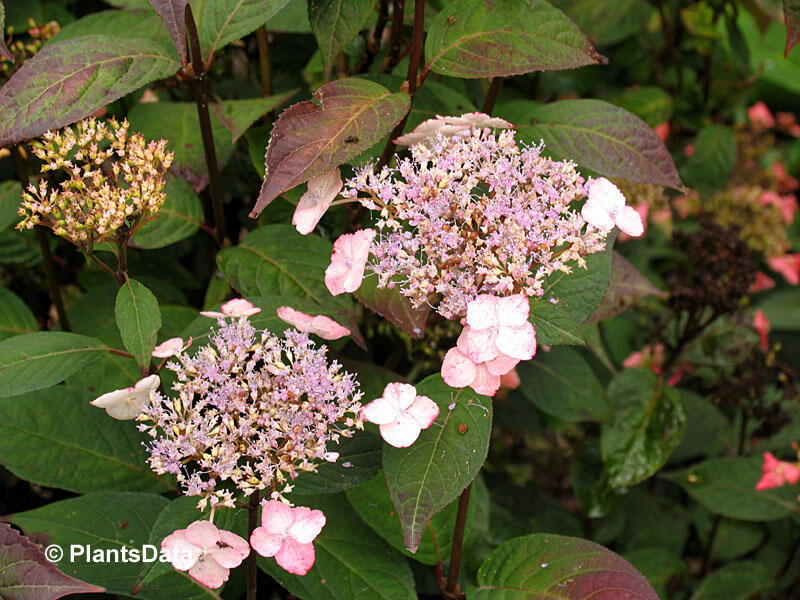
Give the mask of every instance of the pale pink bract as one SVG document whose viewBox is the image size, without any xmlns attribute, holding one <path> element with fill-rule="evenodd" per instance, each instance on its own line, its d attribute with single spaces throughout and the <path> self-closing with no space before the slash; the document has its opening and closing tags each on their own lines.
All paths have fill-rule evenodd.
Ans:
<svg viewBox="0 0 800 600">
<path fill-rule="evenodd" d="M 377 233 L 374 229 L 363 229 L 351 234 L 343 234 L 335 241 L 330 263 L 325 273 L 325 283 L 332 295 L 355 292 L 361 285 L 371 244 Z"/>
<path fill-rule="evenodd" d="M 228 301 L 220 306 L 221 312 L 211 311 L 201 311 L 200 314 L 207 317 L 218 318 L 224 318 L 231 317 L 235 318 L 252 316 L 261 312 L 261 308 L 257 308 L 253 304 L 246 300 L 241 298 L 237 298 Z"/>
<path fill-rule="evenodd" d="M 800 284 L 800 254 L 794 253 L 792 254 L 787 254 L 771 257 L 766 261 L 770 268 L 782 275 L 786 281 L 792 285 L 796 285 Z"/>
<path fill-rule="evenodd" d="M 305 575 L 315 563 L 315 550 L 312 542 L 320 533 L 326 522 L 325 514 L 319 510 L 312 510 L 306 507 L 293 508 L 277 500 L 271 500 L 263 503 L 262 514 L 262 524 L 251 533 L 250 542 L 253 549 L 262 556 L 275 558 L 279 566 L 290 573 L 297 575 Z"/>
<path fill-rule="evenodd" d="M 143 406 L 150 400 L 150 393 L 156 390 L 161 383 L 158 375 L 154 374 L 138 381 L 134 386 L 110 392 L 102 395 L 89 403 L 94 406 L 105 409 L 108 415 L 119 420 L 133 420 L 140 414 Z"/>
<path fill-rule="evenodd" d="M 152 352 L 152 356 L 158 358 L 168 358 L 176 355 L 182 352 L 190 346 L 192 342 L 191 336 L 186 343 L 181 337 L 173 337 L 154 347 Z"/>
<path fill-rule="evenodd" d="M 800 482 L 800 469 L 797 465 L 787 462 L 778 460 L 771 452 L 765 452 L 763 456 L 762 472 L 762 476 L 756 486 L 756 490 L 761 491 L 779 487 L 788 483 L 793 485 Z"/>
<path fill-rule="evenodd" d="M 581 215 L 586 222 L 600 230 L 609 231 L 616 225 L 623 232 L 633 237 L 641 236 L 644 231 L 644 225 L 641 217 L 635 209 L 625 204 L 626 200 L 621 191 L 609 180 L 603 177 L 589 181 L 588 187 L 588 198 L 581 211 Z"/>
<path fill-rule="evenodd" d="M 429 119 L 419 124 L 414 130 L 395 139 L 395 143 L 400 146 L 411 146 L 433 138 L 438 134 L 446 137 L 450 137 L 462 131 L 471 129 L 496 128 L 505 129 L 514 128 L 513 124 L 503 119 L 478 112 L 474 112 L 456 116 L 444 116 L 438 115 L 433 119 Z"/>
<path fill-rule="evenodd" d="M 296 207 L 292 220 L 298 232 L 304 235 L 311 233 L 336 197 L 343 186 L 339 169 L 335 168 L 308 181 L 308 191 L 302 195 Z"/>
<path fill-rule="evenodd" d="M 282 306 L 277 309 L 277 316 L 300 331 L 304 331 L 315 334 L 326 340 L 334 340 L 351 334 L 350 330 L 344 327 L 332 319 L 324 315 L 313 316 L 294 309 L 288 306 Z"/>
<path fill-rule="evenodd" d="M 389 383 L 385 388 L 382 397 L 372 401 L 363 407 L 362 414 L 365 420 L 379 425 L 381 435 L 388 444 L 398 448 L 408 447 L 416 441 L 422 430 L 430 427 L 435 420 L 439 413 L 439 407 L 434 401 L 425 396 L 418 396 L 415 387 L 409 384 L 399 383 Z"/>
</svg>

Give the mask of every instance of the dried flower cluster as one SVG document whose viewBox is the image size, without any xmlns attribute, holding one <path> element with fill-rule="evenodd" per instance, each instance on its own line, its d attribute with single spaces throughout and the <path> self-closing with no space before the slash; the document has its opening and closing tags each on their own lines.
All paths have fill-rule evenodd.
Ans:
<svg viewBox="0 0 800 600">
<path fill-rule="evenodd" d="M 471 127 L 448 137 L 439 132 L 427 142 L 411 146 L 411 157 L 400 160 L 396 168 L 385 167 L 376 173 L 370 165 L 358 171 L 342 194 L 379 213 L 378 234 L 370 249 L 374 256 L 367 268 L 378 274 L 381 286 L 398 287 L 417 306 L 439 300 L 437 311 L 449 320 L 465 315 L 468 302 L 484 292 L 502 297 L 514 294 L 542 295 L 543 278 L 555 271 L 570 272 L 574 266 L 584 266 L 584 256 L 604 249 L 607 231 L 588 224 L 569 204 L 586 196 L 586 185 L 571 162 L 554 161 L 542 155 L 542 146 L 523 147 L 517 144 L 513 130 L 499 132 Z"/>
<path fill-rule="evenodd" d="M 19 213 L 25 219 L 16 227 L 29 229 L 38 224 L 50 227 L 56 234 L 90 250 L 96 243 L 115 240 L 119 230 L 124 227 L 127 232 L 132 232 L 155 215 L 165 201 L 164 176 L 173 159 L 173 153 L 165 151 L 166 139 L 147 143 L 139 133 L 130 134 L 127 120 L 120 123 L 114 119 L 104 122 L 88 119 L 58 132 L 46 132 L 42 142 L 33 145 L 33 153 L 43 161 L 42 172 L 63 171 L 68 178 L 52 189 L 44 177 L 39 182 L 38 187 L 32 184 L 24 194 Z"/>
<path fill-rule="evenodd" d="M 193 358 L 183 351 L 166 365 L 177 375 L 174 398 L 154 392 L 139 418 L 139 429 L 148 432 L 154 439 L 150 446 L 150 466 L 158 473 L 175 473 L 187 496 L 199 495 L 201 509 L 210 500 L 212 504 L 233 505 L 233 490 L 224 483 L 228 481 L 246 496 L 257 490 L 269 490 L 274 498 L 291 490 L 290 482 L 302 471 L 315 471 L 320 460 L 336 460 L 338 454 L 329 451 L 329 444 L 361 427 L 358 385 L 353 375 L 342 372 L 339 364 L 326 362 L 326 347 L 316 349 L 305 333 L 287 329 L 284 340 L 264 331 L 257 331 L 245 316 L 229 320 L 219 319 L 219 329 L 211 333 L 211 344 L 202 347 Z"/>
</svg>

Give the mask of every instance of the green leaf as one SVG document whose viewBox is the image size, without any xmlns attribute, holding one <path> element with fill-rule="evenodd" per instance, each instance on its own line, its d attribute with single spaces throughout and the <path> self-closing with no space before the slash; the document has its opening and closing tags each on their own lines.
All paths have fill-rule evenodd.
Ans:
<svg viewBox="0 0 800 600">
<path fill-rule="evenodd" d="M 291 593 L 305 600 L 374 600 L 413 600 L 417 598 L 412 573 L 405 559 L 371 531 L 359 518 L 350 506 L 345 495 L 308 496 L 310 497 L 293 496 L 294 504 L 321 510 L 325 513 L 327 522 L 321 533 L 314 541 L 316 560 L 311 570 L 304 576 L 291 575 L 278 566 L 274 559 L 258 557 L 258 565 Z"/>
<path fill-rule="evenodd" d="M 68 40 L 75 39 L 100 32 L 104 35 L 127 39 L 134 38 L 150 40 L 161 48 L 166 56 L 176 58 L 175 51 L 168 32 L 163 22 L 153 10 L 148 6 L 144 9 L 108 10 L 89 14 L 65 26 L 45 44 L 50 45 Z"/>
<path fill-rule="evenodd" d="M 69 386 L 58 386 L 47 390 L 32 392 L 20 397 L 0 399 L 0 462 L 15 475 L 39 485 L 61 488 L 79 493 L 105 490 L 162 492 L 170 489 L 169 478 L 160 478 L 148 468 L 142 442 L 144 438 L 136 429 L 135 424 L 112 419 L 104 411 L 88 404 L 96 396 Z"/>
<path fill-rule="evenodd" d="M 647 369 L 626 369 L 614 378 L 608 388 L 608 397 L 614 411 L 612 423 L 603 426 L 601 433 L 601 451 L 609 472 L 609 484 L 614 488 L 631 486 L 642 481 L 656 472 L 665 464 L 671 453 L 680 441 L 686 428 L 686 420 L 679 392 L 666 386 L 664 381 Z"/>
<path fill-rule="evenodd" d="M 760 546 L 765 536 L 765 531 L 762 523 L 742 521 L 725 518 L 721 518 L 716 527 L 711 554 L 715 561 L 729 561 L 749 554 Z M 704 548 L 708 548 L 709 535 L 714 525 L 715 520 L 709 512 L 701 508 L 696 511 L 694 522 L 695 530 Z"/>
<path fill-rule="evenodd" d="M 772 329 L 776 330 L 795 331 L 800 330 L 800 289 L 796 288 L 782 289 L 771 292 L 765 299 L 757 304 L 756 308 L 763 310 L 769 322 Z"/>
<path fill-rule="evenodd" d="M 567 347 L 554 347 L 549 352 L 541 351 L 531 360 L 520 363 L 517 368 L 522 382 L 520 388 L 523 395 L 540 410 L 568 421 L 594 420 L 605 421 L 611 418 L 611 410 L 605 398 L 605 390 L 586 361 L 578 350 Z"/>
<path fill-rule="evenodd" d="M 3 2 L 0 1 L 0 57 L 10 61 L 14 60 L 13 53 L 12 55 L 5 43 L 5 8 Z"/>
<path fill-rule="evenodd" d="M 132 279 L 128 279 L 125 284 L 120 287 L 116 298 L 115 311 L 116 322 L 126 349 L 136 358 L 138 364 L 143 367 L 149 366 L 153 349 L 155 345 L 156 335 L 161 326 L 161 317 L 157 300 L 147 287 Z"/>
<path fill-rule="evenodd" d="M 166 200 L 154 220 L 148 222 L 138 230 L 132 239 L 132 244 L 145 249 L 155 249 L 164 247 L 192 236 L 198 229 L 203 220 L 201 200 L 189 184 L 179 178 L 170 178 L 165 185 Z"/>
<path fill-rule="evenodd" d="M 104 35 L 87 35 L 78 38 L 48 45 L 23 65 L 0 90 L 0 112 L 4 117 L 0 123 L 0 146 L 9 146 L 15 143 L 39 136 L 48 130 L 62 127 L 88 116 L 100 108 L 155 80 L 169 77 L 179 69 L 180 64 L 161 47 L 146 39 L 127 39 Z"/>
<path fill-rule="evenodd" d="M 15 181 L 4 181 L 0 183 L 0 231 L 4 230 L 20 221 L 18 213 L 18 209 L 21 203 L 22 186 Z"/>
<path fill-rule="evenodd" d="M 265 23 L 286 5 L 288 0 L 206 0 L 199 24 L 199 34 L 203 55 L 207 59 L 228 44 L 249 34 Z"/>
<path fill-rule="evenodd" d="M 202 190 L 208 183 L 208 173 L 197 110 L 195 103 L 185 102 L 156 102 L 154 103 L 138 103 L 129 111 L 128 118 L 132 129 L 142 133 L 146 139 L 157 139 L 164 138 L 168 139 L 167 150 L 175 153 L 170 172 L 185 180 L 197 191 Z M 211 107 L 212 134 L 220 168 L 226 164 L 233 152 L 233 146 L 229 131 L 214 115 L 215 110 Z"/>
<path fill-rule="evenodd" d="M 308 17 L 308 13 L 307 0 L 289 0 L 287 4 L 277 13 L 266 22 L 266 30 L 271 31 L 289 33 L 311 33 L 311 29 Z"/>
<path fill-rule="evenodd" d="M 649 17 L 654 9 L 644 0 L 556 0 L 551 3 L 563 11 L 593 40 L 599 45 L 604 46 L 618 43 L 641 32 L 643 23 L 649 22 Z"/>
<path fill-rule="evenodd" d="M 38 331 L 38 326 L 35 318 L 33 314 L 24 302 L 17 295 L 0 285 L 0 340 L 26 333 L 32 333 Z"/>
<path fill-rule="evenodd" d="M 712 125 L 702 129 L 698 134 L 693 143 L 694 151 L 681 173 L 688 186 L 695 188 L 703 195 L 712 193 L 725 187 L 730 178 L 736 161 L 737 151 L 737 145 L 735 137 L 730 127 L 719 125 Z"/>
<path fill-rule="evenodd" d="M 272 200 L 282 193 L 356 157 L 372 146 L 391 130 L 409 110 L 410 102 L 408 94 L 404 92 L 393 93 L 382 86 L 363 79 L 345 78 L 325 84 L 315 92 L 314 99 L 295 104 L 282 112 L 273 128 L 265 159 L 266 175 L 254 209 L 249 216 L 256 218 Z"/>
<path fill-rule="evenodd" d="M 341 438 L 338 444 L 328 443 L 327 450 L 331 452 L 338 452 L 340 456 L 336 462 L 330 463 L 325 462 L 319 465 L 317 472 L 301 472 L 297 479 L 292 482 L 293 488 L 293 493 L 304 495 L 337 493 L 360 485 L 374 475 L 381 468 L 381 458 L 382 440 L 377 436 L 368 432 L 362 432 L 351 438 Z"/>
<path fill-rule="evenodd" d="M 666 298 L 666 293 L 657 288 L 626 259 L 615 250 L 612 255 L 611 275 L 607 290 L 598 307 L 587 320 L 587 322 L 598 322 L 619 314 L 640 300 L 651 295 L 661 298 Z"/>
<path fill-rule="evenodd" d="M 628 561 L 645 576 L 661 598 L 669 598 L 670 585 L 677 579 L 684 580 L 688 577 L 686 567 L 680 557 L 664 548 L 656 547 L 638 549 L 624 554 L 624 558 Z"/>
<path fill-rule="evenodd" d="M 223 101 L 212 105 L 211 109 L 216 119 L 226 127 L 231 134 L 234 145 L 253 123 L 265 114 L 279 106 L 296 94 L 298 90 L 293 90 L 283 94 L 259 98 Z"/>
<path fill-rule="evenodd" d="M 107 351 L 107 347 L 95 339 L 77 334 L 61 332 L 38 332 L 13 337 L 0 342 L 0 398 L 15 396 L 30 391 L 46 388 L 62 381 L 67 377 L 100 358 Z"/>
<path fill-rule="evenodd" d="M 755 561 L 740 561 L 734 563 L 730 563 L 715 571 L 705 578 L 690 600 L 747 600 L 754 597 L 757 592 L 770 588 L 774 583 L 770 569 L 763 564 Z"/>
<path fill-rule="evenodd" d="M 149 0 L 150 5 L 152 6 L 157 14 L 162 20 L 168 31 L 181 62 L 184 67 L 187 65 L 188 59 L 186 42 L 185 11 L 189 0 Z"/>
<path fill-rule="evenodd" d="M 687 428 L 681 441 L 670 456 L 669 462 L 678 464 L 694 458 L 720 455 L 730 446 L 726 436 L 730 431 L 730 423 L 723 413 L 707 398 L 681 389 L 682 403 L 686 414 Z"/>
<path fill-rule="evenodd" d="M 433 516 L 421 539 L 419 547 L 415 553 L 409 552 L 405 547 L 400 519 L 393 505 L 386 484 L 385 474 L 381 471 L 372 478 L 361 485 L 347 491 L 347 497 L 353 509 L 368 525 L 394 548 L 418 562 L 429 565 L 434 565 L 450 554 L 458 504 L 458 500 L 452 502 L 440 512 Z M 474 509 L 474 502 L 469 503 L 468 520 L 464 535 L 469 535 Z"/>
<path fill-rule="evenodd" d="M 429 29 L 425 47 L 425 55 L 432 70 L 440 74 L 463 78 L 483 78 L 516 75 L 535 71 L 567 69 L 605 62 L 588 39 L 566 15 L 543 0 L 532 0 L 522 3 L 511 0 L 454 0 L 444 7 L 434 19 Z"/>
<path fill-rule="evenodd" d="M 477 585 L 468 587 L 467 600 L 521 600 L 527 598 L 540 598 L 544 600 L 588 600 L 594 598 L 629 598 L 633 600 L 658 600 L 658 596 L 642 574 L 620 556 L 593 542 L 576 538 L 546 534 L 535 534 L 512 539 L 493 550 L 480 567 L 477 576 Z"/>
<path fill-rule="evenodd" d="M 678 484 L 696 500 L 712 513 L 747 521 L 769 521 L 783 518 L 792 514 L 800 516 L 800 509 L 796 500 L 797 491 L 791 486 L 762 491 L 757 491 L 755 487 L 761 476 L 761 460 L 757 458 L 722 458 L 707 460 L 685 470 L 666 474 L 662 473 L 660 477 Z"/>
<path fill-rule="evenodd" d="M 329 78 L 331 70 L 341 52 L 364 27 L 369 19 L 375 12 L 375 0 L 312 0 L 308 5 L 309 20 L 312 31 L 317 39 L 322 57 L 325 80 Z"/>
<path fill-rule="evenodd" d="M 570 274 L 555 272 L 545 280 L 543 296 L 530 298 L 530 319 L 536 329 L 537 343 L 541 345 L 572 344 L 583 345 L 583 340 L 577 331 L 579 325 L 595 312 L 605 294 L 611 277 L 612 249 L 614 238 L 609 238 L 606 243 L 606 250 L 586 257 L 586 268 L 577 268 Z"/>
<path fill-rule="evenodd" d="M 468 387 L 457 390 L 446 385 L 439 374 L 428 376 L 416 386 L 418 395 L 430 397 L 440 408 L 439 416 L 429 428 L 423 431 L 413 445 L 407 448 L 395 448 L 385 444 L 383 455 L 383 466 L 392 500 L 401 521 L 406 548 L 412 552 L 416 551 L 431 517 L 450 504 L 477 475 L 487 456 L 492 419 L 492 399 L 477 394 Z"/>
<path fill-rule="evenodd" d="M 586 99 L 582 100 L 566 100 L 533 107 L 528 114 L 530 122 L 518 126 L 519 138 L 537 144 L 541 139 L 545 143 L 546 153 L 560 159 L 570 159 L 582 166 L 609 177 L 619 177 L 633 181 L 658 184 L 680 190 L 684 189 L 670 154 L 657 134 L 637 116 L 621 108 L 599 100 Z"/>
<path fill-rule="evenodd" d="M 650 126 L 654 127 L 669 120 L 674 112 L 674 101 L 671 95 L 659 87 L 651 86 L 635 87 L 627 90 L 613 99 L 612 103 L 635 114 Z"/>
</svg>

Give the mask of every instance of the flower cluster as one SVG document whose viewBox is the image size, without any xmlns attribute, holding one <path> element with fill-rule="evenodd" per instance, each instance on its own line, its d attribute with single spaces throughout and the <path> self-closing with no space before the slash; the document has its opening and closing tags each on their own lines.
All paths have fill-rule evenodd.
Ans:
<svg viewBox="0 0 800 600">
<path fill-rule="evenodd" d="M 756 490 L 761 491 L 780 487 L 786 484 L 796 485 L 800 480 L 800 466 L 796 463 L 791 463 L 779 460 L 771 452 L 765 452 L 763 456 L 762 472 L 762 476 L 756 486 Z"/>
<path fill-rule="evenodd" d="M 42 172 L 63 171 L 67 178 L 52 189 L 44 177 L 37 186 L 32 184 L 24 194 L 19 213 L 23 218 L 16 228 L 33 228 L 37 223 L 52 228 L 54 233 L 90 250 L 98 242 L 116 240 L 118 231 L 123 230 L 129 234 L 155 215 L 166 199 L 164 176 L 173 159 L 173 153 L 165 151 L 166 139 L 147 143 L 139 133 L 130 134 L 127 120 L 120 123 L 113 119 L 102 123 L 93 118 L 79 122 L 72 128 L 44 134 L 43 141 L 33 145 L 33 153 L 44 162 Z"/>
<path fill-rule="evenodd" d="M 148 432 L 154 439 L 149 448 L 149 463 L 155 472 L 176 474 L 186 494 L 203 496 L 199 505 L 233 504 L 233 492 L 221 485 L 228 481 L 246 496 L 258 490 L 269 490 L 275 498 L 291 490 L 290 482 L 302 471 L 315 471 L 320 460 L 336 460 L 337 454 L 329 451 L 328 446 L 361 427 L 358 385 L 352 375 L 342 372 L 339 363 L 327 363 L 325 347 L 316 349 L 306 333 L 287 329 L 284 340 L 255 329 L 246 316 L 231 317 L 224 305 L 217 330 L 212 332 L 209 345 L 200 348 L 194 357 L 182 352 L 166 365 L 178 377 L 172 388 L 176 394 L 173 398 L 154 391 L 139 417 L 139 429 Z"/>
<path fill-rule="evenodd" d="M 523 293 L 528 296 L 543 295 L 543 278 L 556 271 L 570 272 L 574 266 L 585 266 L 584 256 L 603 250 L 608 230 L 616 224 L 626 224 L 634 218 L 618 201 L 595 201 L 590 215 L 583 216 L 569 207 L 572 202 L 583 199 L 591 188 L 577 172 L 573 163 L 552 160 L 542 155 L 543 145 L 528 147 L 518 145 L 513 131 L 494 132 L 489 128 L 470 127 L 445 134 L 441 131 L 411 147 L 411 157 L 399 160 L 397 168 L 384 167 L 378 172 L 368 165 L 346 183 L 345 196 L 380 214 L 377 236 L 369 248 L 374 257 L 367 268 L 378 275 L 381 288 L 397 286 L 417 306 L 438 301 L 437 312 L 451 320 L 465 315 L 468 303 L 480 294 L 506 296 Z"/>
</svg>

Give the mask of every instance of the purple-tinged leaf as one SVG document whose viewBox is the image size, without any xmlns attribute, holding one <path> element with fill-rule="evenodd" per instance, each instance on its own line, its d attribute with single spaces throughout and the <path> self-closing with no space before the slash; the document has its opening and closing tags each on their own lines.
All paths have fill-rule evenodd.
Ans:
<svg viewBox="0 0 800 600">
<path fill-rule="evenodd" d="M 428 68 L 440 74 L 463 78 L 483 78 L 515 75 L 537 71 L 569 69 L 606 62 L 581 30 L 562 12 L 544 0 L 530 0 L 526 2 L 507 0 L 454 0 L 438 13 L 429 30 L 424 55 L 429 58 Z"/>
<path fill-rule="evenodd" d="M 577 538 L 546 534 L 533 534 L 509 540 L 491 552 L 478 570 L 476 586 L 470 586 L 467 591 L 467 600 L 512 600 L 532 598 L 544 600 L 659 600 L 655 591 L 644 576 L 622 557 L 596 543 Z"/>
<path fill-rule="evenodd" d="M 784 55 L 788 57 L 789 53 L 794 46 L 800 42 L 800 0 L 783 0 L 783 8 L 784 16 L 787 32 L 787 40 Z"/>
<path fill-rule="evenodd" d="M 181 62 L 181 66 L 187 66 L 187 53 L 185 23 L 185 10 L 189 0 L 148 0 L 156 12 L 163 21 L 170 35 Z"/>
<path fill-rule="evenodd" d="M 592 315 L 588 318 L 586 322 L 596 322 L 604 320 L 620 313 L 647 296 L 654 295 L 660 298 L 666 297 L 666 293 L 656 287 L 627 260 L 619 253 L 613 252 L 612 259 L 611 276 L 607 290 L 600 304 Z"/>
<path fill-rule="evenodd" d="M 356 299 L 368 308 L 409 334 L 416 339 L 420 339 L 424 337 L 427 319 L 431 311 L 430 307 L 426 305 L 414 309 L 410 300 L 401 294 L 397 287 L 391 289 L 377 287 L 378 280 L 375 276 L 365 278 L 361 286 L 354 295 Z"/>
<path fill-rule="evenodd" d="M 369 18 L 375 14 L 375 0 L 315 0 L 308 3 L 309 22 L 320 48 L 324 70 L 324 76 L 326 81 L 338 56 L 343 50 L 366 25 Z"/>
<path fill-rule="evenodd" d="M 49 45 L 22 66 L 0 90 L 0 148 L 39 136 L 48 130 L 66 126 L 90 115 L 102 107 L 155 80 L 171 76 L 180 68 L 180 64 L 159 46 L 145 39 L 122 39 L 104 35 L 90 35 Z"/>
<path fill-rule="evenodd" d="M 582 166 L 609 177 L 619 177 L 633 181 L 657 184 L 680 190 L 685 190 L 671 156 L 658 135 L 639 117 L 621 108 L 599 100 L 585 99 L 560 101 L 532 108 L 528 114 L 531 123 L 518 123 L 519 137 L 533 143 L 544 141 L 547 154 L 563 159 L 570 159 Z"/>
<path fill-rule="evenodd" d="M 0 1 L 0 57 L 13 62 L 14 58 L 5 43 L 5 10 L 4 5 L 2 1 Z"/>
<path fill-rule="evenodd" d="M 19 533 L 9 525 L 0 522 L 0 598 L 7 598 L 11 600 L 52 600 L 73 594 L 103 593 L 106 589 L 80 581 L 61 572 L 54 563 L 49 561 L 38 545 Z"/>
<path fill-rule="evenodd" d="M 265 114 L 283 103 L 299 91 L 296 89 L 284 94 L 260 98 L 224 101 L 211 106 L 212 114 L 230 131 L 233 144 L 244 134 L 253 123 Z"/>
<path fill-rule="evenodd" d="M 241 38 L 251 33 L 264 24 L 277 13 L 287 4 L 288 0 L 206 0 L 199 23 L 199 36 L 204 57 L 211 58 L 217 51 L 231 42 Z"/>
<path fill-rule="evenodd" d="M 383 466 L 392 501 L 400 518 L 406 548 L 411 552 L 416 552 L 430 519 L 457 498 L 478 473 L 487 456 L 492 420 L 492 400 L 476 393 L 471 388 L 455 389 L 446 385 L 438 373 L 428 377 L 416 386 L 418 394 L 431 398 L 439 406 L 440 412 L 432 426 L 422 431 L 418 439 L 409 448 L 394 448 L 386 443 L 383 453 Z"/>
<path fill-rule="evenodd" d="M 326 172 L 356 157 L 379 141 L 403 118 L 410 108 L 409 96 L 406 92 L 393 93 L 381 85 L 362 79 L 346 78 L 331 82 L 319 88 L 314 95 L 315 99 L 295 104 L 282 112 L 273 128 L 265 159 L 266 175 L 255 207 L 249 216 L 256 218 L 279 194 Z"/>
</svg>

